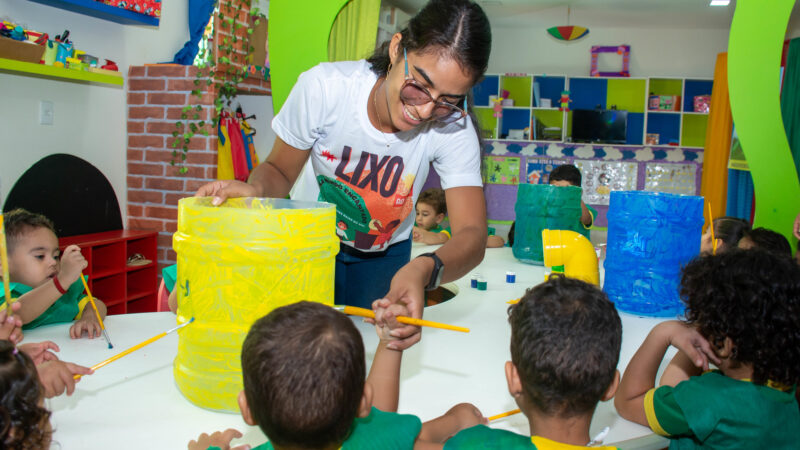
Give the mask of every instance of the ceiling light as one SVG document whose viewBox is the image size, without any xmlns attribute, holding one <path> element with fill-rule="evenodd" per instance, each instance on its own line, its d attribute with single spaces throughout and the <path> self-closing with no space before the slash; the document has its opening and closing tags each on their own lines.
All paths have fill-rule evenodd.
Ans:
<svg viewBox="0 0 800 450">
<path fill-rule="evenodd" d="M 730 0 L 711 0 L 710 2 L 710 6 L 728 6 L 730 2 Z"/>
</svg>

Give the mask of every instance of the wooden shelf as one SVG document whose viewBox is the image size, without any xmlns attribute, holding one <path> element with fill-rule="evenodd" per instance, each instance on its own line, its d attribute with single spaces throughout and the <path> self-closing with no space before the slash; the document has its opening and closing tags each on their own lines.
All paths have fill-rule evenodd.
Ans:
<svg viewBox="0 0 800 450">
<path fill-rule="evenodd" d="M 47 78 L 88 83 L 93 83 L 122 86 L 125 79 L 121 76 L 116 76 L 58 67 L 35 63 L 31 63 L 9 59 L 0 58 L 0 71 L 7 71 L 25 74 L 28 76 L 43 77 Z"/>
<path fill-rule="evenodd" d="M 109 309 L 109 314 L 123 314 L 129 312 L 128 304 L 136 302 L 131 311 L 136 312 L 155 311 L 157 298 L 157 239 L 158 233 L 153 231 L 118 230 L 105 232 L 61 238 L 59 244 L 62 251 L 66 246 L 74 244 L 80 247 L 89 264 L 84 272 L 89 278 L 88 282 L 92 293 L 105 302 Z M 139 266 L 127 266 L 127 260 L 136 253 L 154 262 Z"/>
<path fill-rule="evenodd" d="M 74 12 L 126 25 L 136 25 L 153 26 L 158 27 L 160 18 L 139 13 L 129 10 L 109 5 L 93 0 L 28 0 L 30 1 Z"/>
</svg>

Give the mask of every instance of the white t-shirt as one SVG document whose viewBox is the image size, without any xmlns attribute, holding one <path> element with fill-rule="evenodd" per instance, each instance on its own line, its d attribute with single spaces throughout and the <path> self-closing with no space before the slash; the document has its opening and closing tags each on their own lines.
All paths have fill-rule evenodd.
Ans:
<svg viewBox="0 0 800 450">
<path fill-rule="evenodd" d="M 367 114 L 367 103 L 373 100 L 369 94 L 377 79 L 368 62 L 362 60 L 320 64 L 301 74 L 278 115 L 273 119 L 272 126 L 276 134 L 287 144 L 300 149 L 311 149 L 310 162 L 304 168 L 292 192 L 292 199 L 329 202 L 337 205 L 337 234 L 344 243 L 362 251 L 379 251 L 392 244 L 409 238 L 414 222 L 414 206 L 420 190 L 426 181 L 430 162 L 441 177 L 443 189 L 462 186 L 481 186 L 479 146 L 476 133 L 468 117 L 447 125 L 427 123 L 412 130 L 391 134 L 383 134 L 371 124 Z"/>
</svg>

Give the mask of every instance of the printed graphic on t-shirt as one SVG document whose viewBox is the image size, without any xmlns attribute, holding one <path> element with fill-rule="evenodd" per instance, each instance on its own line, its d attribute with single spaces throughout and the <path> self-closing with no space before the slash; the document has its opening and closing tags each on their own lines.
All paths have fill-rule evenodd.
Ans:
<svg viewBox="0 0 800 450">
<path fill-rule="evenodd" d="M 405 163 L 400 155 L 379 155 L 364 151 L 360 153 L 345 145 L 335 170 L 336 179 L 323 175 L 316 176 L 320 191 L 319 200 L 337 204 L 337 233 L 341 240 L 358 249 L 366 251 L 383 249 L 399 226 L 410 213 L 413 207 L 413 187 L 415 174 L 404 174 Z M 337 157 L 327 150 L 323 152 L 327 160 Z"/>
</svg>

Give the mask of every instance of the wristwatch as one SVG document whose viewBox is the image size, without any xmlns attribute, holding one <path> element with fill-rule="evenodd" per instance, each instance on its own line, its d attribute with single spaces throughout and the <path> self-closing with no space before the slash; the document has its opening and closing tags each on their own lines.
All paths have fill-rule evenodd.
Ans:
<svg viewBox="0 0 800 450">
<path fill-rule="evenodd" d="M 436 289 L 440 285 L 442 278 L 443 273 L 444 265 L 440 258 L 433 252 L 421 254 L 417 257 L 429 257 L 433 259 L 434 263 L 434 267 L 431 273 L 431 277 L 425 289 L 426 291 L 430 291 Z"/>
</svg>

